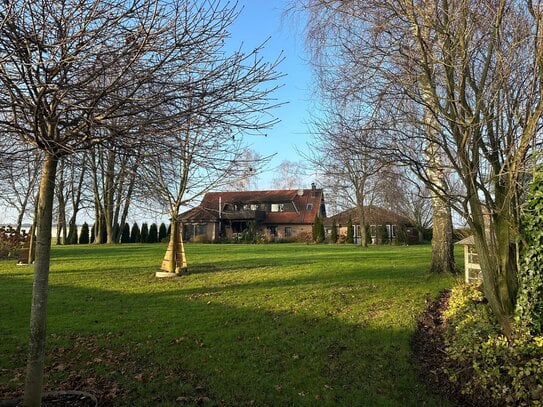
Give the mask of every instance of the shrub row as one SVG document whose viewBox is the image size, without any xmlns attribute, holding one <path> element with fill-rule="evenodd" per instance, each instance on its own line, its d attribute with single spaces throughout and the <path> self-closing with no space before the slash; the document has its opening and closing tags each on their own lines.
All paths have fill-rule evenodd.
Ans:
<svg viewBox="0 0 543 407">
<path fill-rule="evenodd" d="M 147 223 L 143 223 L 141 227 L 135 222 L 131 227 L 127 222 L 123 227 L 120 236 L 120 243 L 154 243 L 166 241 L 169 234 L 170 228 L 166 228 L 166 225 L 162 222 L 159 227 L 155 222 L 149 226 Z M 80 244 L 95 243 L 95 224 L 90 229 L 88 224 L 84 223 L 81 228 L 77 242 Z M 105 231 L 102 229 L 102 242 L 106 241 Z M 121 228 L 118 224 L 116 228 Z"/>
</svg>

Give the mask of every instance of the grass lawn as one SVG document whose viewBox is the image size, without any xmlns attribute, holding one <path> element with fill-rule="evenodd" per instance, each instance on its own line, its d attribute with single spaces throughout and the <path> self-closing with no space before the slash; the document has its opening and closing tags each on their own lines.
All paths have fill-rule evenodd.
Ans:
<svg viewBox="0 0 543 407">
<path fill-rule="evenodd" d="M 53 248 L 50 283 L 45 387 L 49 389 L 68 387 L 94 391 L 101 399 L 101 405 L 138 406 L 198 404 L 236 406 L 389 406 L 445 405 L 417 382 L 410 360 L 409 340 L 415 326 L 415 316 L 423 309 L 426 297 L 454 284 L 454 277 L 428 275 L 430 246 L 356 248 L 346 245 L 309 245 L 287 244 L 265 245 L 186 245 L 190 276 L 158 281 L 154 276 L 166 249 L 165 244 L 109 246 L 69 246 Z M 0 261 L 0 395 L 22 390 L 27 343 L 32 276 L 32 267 L 15 266 L 13 261 Z"/>
</svg>

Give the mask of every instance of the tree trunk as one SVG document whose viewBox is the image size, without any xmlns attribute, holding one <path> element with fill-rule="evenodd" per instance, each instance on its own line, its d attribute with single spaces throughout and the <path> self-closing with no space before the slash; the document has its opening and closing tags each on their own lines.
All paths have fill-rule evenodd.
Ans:
<svg viewBox="0 0 543 407">
<path fill-rule="evenodd" d="M 33 264 L 35 259 L 36 243 L 36 235 L 37 223 L 39 208 L 38 202 L 39 200 L 40 191 L 38 185 L 38 193 L 35 199 L 36 204 L 35 204 L 33 217 L 32 224 L 30 231 L 30 242 L 28 256 L 28 264 Z"/>
<path fill-rule="evenodd" d="M 506 337 L 511 338 L 513 327 L 513 319 L 517 289 L 518 289 L 516 256 L 513 246 L 510 232 L 511 224 L 506 213 L 484 215 L 480 203 L 474 203 L 475 199 L 471 201 L 472 213 L 472 222 L 471 226 L 474 234 L 474 238 L 483 277 L 483 292 Z"/>
<path fill-rule="evenodd" d="M 432 259 L 430 269 L 431 273 L 456 273 L 457 269 L 455 264 L 454 253 L 452 219 L 450 206 L 440 198 L 433 193 L 432 201 L 433 209 L 433 226 L 432 249 Z"/>
<path fill-rule="evenodd" d="M 23 406 L 40 406 L 41 401 L 46 333 L 46 312 L 48 292 L 48 283 L 50 256 L 52 218 L 56 173 L 58 159 L 53 155 L 47 153 L 43 165 L 39 193 L 37 216 L 36 251 L 30 323 L 30 333 L 24 397 Z"/>
<path fill-rule="evenodd" d="M 182 226 L 178 219 L 172 216 L 170 240 L 161 268 L 163 270 L 171 273 L 182 274 L 187 274 L 188 272 L 187 264 L 182 235 Z"/>
</svg>

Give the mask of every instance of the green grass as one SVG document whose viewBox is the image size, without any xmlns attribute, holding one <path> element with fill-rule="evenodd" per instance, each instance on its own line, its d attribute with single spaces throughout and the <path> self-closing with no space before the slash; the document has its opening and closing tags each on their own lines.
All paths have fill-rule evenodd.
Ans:
<svg viewBox="0 0 543 407">
<path fill-rule="evenodd" d="M 72 387 L 93 390 L 101 397 L 104 405 L 171 405 L 203 403 L 207 405 L 306 406 L 444 405 L 417 381 L 410 360 L 409 340 L 415 326 L 415 317 L 424 307 L 425 299 L 454 284 L 453 277 L 428 275 L 430 246 L 360 248 L 344 245 L 192 245 L 186 247 L 191 275 L 177 279 L 157 280 L 154 275 L 165 251 L 165 245 L 81 246 L 53 247 L 51 267 L 48 322 L 46 388 Z M 20 391 L 23 383 L 33 269 L 0 260 L 0 393 Z"/>
</svg>

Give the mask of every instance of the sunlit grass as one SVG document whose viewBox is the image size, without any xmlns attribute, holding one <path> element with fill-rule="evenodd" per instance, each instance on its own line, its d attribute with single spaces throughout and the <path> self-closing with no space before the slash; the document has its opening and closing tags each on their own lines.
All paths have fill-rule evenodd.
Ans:
<svg viewBox="0 0 543 407">
<path fill-rule="evenodd" d="M 429 246 L 360 248 L 344 245 L 278 245 L 186 245 L 191 275 L 177 279 L 157 280 L 154 276 L 165 251 L 165 245 L 87 246 L 54 247 L 51 267 L 48 330 L 47 386 L 53 388 L 76 375 L 93 378 L 80 387 L 88 390 L 119 389 L 104 396 L 104 402 L 116 405 L 171 405 L 203 402 L 212 405 L 302 406 L 325 405 L 442 405 L 442 401 L 429 393 L 416 379 L 410 362 L 409 339 L 426 298 L 453 284 L 453 277 L 427 274 L 430 251 Z M 21 389 L 27 336 L 32 278 L 32 269 L 0 260 L 0 309 L 2 313 L 0 336 L 0 392 Z"/>
</svg>

